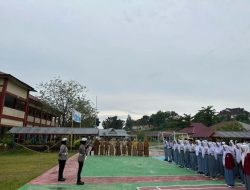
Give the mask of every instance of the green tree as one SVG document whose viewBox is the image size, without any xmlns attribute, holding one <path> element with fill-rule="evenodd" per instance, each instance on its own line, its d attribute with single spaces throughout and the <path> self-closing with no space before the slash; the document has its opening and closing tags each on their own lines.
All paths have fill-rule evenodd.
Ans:
<svg viewBox="0 0 250 190">
<path fill-rule="evenodd" d="M 109 117 L 105 120 L 102 122 L 102 125 L 104 129 L 112 128 L 117 129 L 122 129 L 124 125 L 125 121 L 124 121 L 120 119 L 119 120 L 117 116 L 113 116 L 115 117 Z"/>
<path fill-rule="evenodd" d="M 68 81 L 64 81 L 59 78 L 55 78 L 55 79 L 45 82 L 40 83 L 38 87 L 40 95 L 40 99 L 48 105 L 49 105 L 47 109 L 53 108 L 60 111 L 61 117 L 61 122 L 63 127 L 70 126 L 71 126 L 71 120 L 72 110 L 75 109 L 81 113 L 82 114 L 83 124 L 86 123 L 86 125 L 90 123 L 94 123 L 93 121 L 96 117 L 96 111 L 91 105 L 90 101 L 86 99 L 86 87 L 77 82 L 72 80 Z"/>
<path fill-rule="evenodd" d="M 130 130 L 131 130 L 133 125 L 134 125 L 134 119 L 133 121 L 130 115 L 128 115 L 128 116 L 125 123 L 125 129 Z"/>
<path fill-rule="evenodd" d="M 136 121 L 136 125 L 149 125 L 150 123 L 149 124 L 150 118 L 150 117 L 146 115 L 144 115 L 144 116 Z"/>
<path fill-rule="evenodd" d="M 190 125 L 192 121 L 193 117 L 192 118 L 191 114 L 183 114 L 185 115 L 181 116 L 180 120 L 182 121 L 184 127 L 186 127 Z"/>
<path fill-rule="evenodd" d="M 247 114 L 240 114 L 236 116 L 235 119 L 235 120 L 246 123 L 250 123 L 250 122 L 249 118 Z"/>
<path fill-rule="evenodd" d="M 76 102 L 75 109 L 82 114 L 81 121 L 81 126 L 84 127 L 88 127 L 99 126 L 100 120 L 99 122 L 99 118 L 97 118 L 97 114 L 95 108 L 92 107 L 90 101 L 85 99 L 78 99 Z M 80 126 L 79 122 L 77 125 L 77 123 L 73 125 L 78 127 Z M 71 121 L 71 118 L 70 119 Z"/>
<path fill-rule="evenodd" d="M 159 127 L 167 121 L 174 120 L 178 119 L 179 117 L 179 116 L 176 112 L 172 111 L 162 112 L 163 111 L 159 111 L 155 114 L 152 114 L 150 118 L 149 123 L 156 127 Z"/>
<path fill-rule="evenodd" d="M 212 106 L 208 106 L 206 107 L 202 107 L 201 110 L 200 109 L 196 115 L 194 115 L 193 120 L 195 122 L 200 122 L 208 126 L 210 126 L 218 122 L 218 116 L 216 114 L 216 110 L 212 108 L 214 107 Z"/>
</svg>

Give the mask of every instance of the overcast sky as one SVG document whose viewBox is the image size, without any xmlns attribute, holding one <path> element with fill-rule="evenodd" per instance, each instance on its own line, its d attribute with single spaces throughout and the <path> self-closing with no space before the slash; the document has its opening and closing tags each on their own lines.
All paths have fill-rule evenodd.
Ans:
<svg viewBox="0 0 250 190">
<path fill-rule="evenodd" d="M 79 82 L 88 88 L 87 97 L 95 103 L 95 97 L 98 96 L 98 109 L 100 118 L 117 115 L 125 119 L 129 113 L 135 120 L 145 114 L 152 114 L 159 110 L 165 111 L 173 110 L 181 114 L 186 113 L 195 114 L 202 106 L 213 105 L 217 111 L 228 107 L 243 107 L 250 112 L 250 0 L 244 0 L 106 0 L 66 0 L 15 0 L 1 0 L 0 5 L 0 70 L 11 74 L 34 87 L 41 82 L 47 81 L 57 76 L 67 80 L 71 79 Z"/>
</svg>

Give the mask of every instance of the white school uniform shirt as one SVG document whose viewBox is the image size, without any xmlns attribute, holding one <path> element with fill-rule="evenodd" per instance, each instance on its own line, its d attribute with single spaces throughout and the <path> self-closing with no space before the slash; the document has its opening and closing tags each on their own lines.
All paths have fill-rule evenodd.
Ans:
<svg viewBox="0 0 250 190">
<path fill-rule="evenodd" d="M 244 168 L 244 164 L 245 158 L 248 152 L 249 153 L 250 152 L 250 148 L 248 144 L 243 144 L 242 147 L 243 150 L 242 155 L 242 165 Z"/>
<path fill-rule="evenodd" d="M 184 144 L 182 142 L 179 146 L 179 152 L 181 152 L 181 150 L 184 150 Z"/>
<path fill-rule="evenodd" d="M 219 154 L 223 154 L 223 148 L 220 144 L 219 148 L 217 145 L 215 148 L 216 154 L 218 155 Z"/>
<path fill-rule="evenodd" d="M 240 149 L 241 148 L 236 148 L 235 150 L 236 158 L 235 156 L 237 164 L 239 164 L 241 161 L 242 157 L 242 153 Z"/>
<path fill-rule="evenodd" d="M 205 156 L 205 154 L 208 154 L 208 149 L 209 149 L 207 145 L 205 145 L 202 149 L 202 155 L 203 159 Z"/>
<path fill-rule="evenodd" d="M 190 150 L 191 152 L 195 152 L 196 150 L 195 144 L 192 143 L 190 146 Z"/>
<path fill-rule="evenodd" d="M 176 150 L 177 146 L 177 144 L 175 142 L 173 145 L 173 150 Z"/>
<path fill-rule="evenodd" d="M 199 154 L 200 145 L 199 144 L 197 145 L 196 143 L 195 148 L 195 153 L 197 157 Z"/>
<path fill-rule="evenodd" d="M 189 151 L 190 151 L 190 144 L 188 142 L 184 147 L 184 152 Z"/>
<path fill-rule="evenodd" d="M 167 139 L 164 143 L 164 147 L 167 147 L 168 146 L 168 142 Z"/>
</svg>

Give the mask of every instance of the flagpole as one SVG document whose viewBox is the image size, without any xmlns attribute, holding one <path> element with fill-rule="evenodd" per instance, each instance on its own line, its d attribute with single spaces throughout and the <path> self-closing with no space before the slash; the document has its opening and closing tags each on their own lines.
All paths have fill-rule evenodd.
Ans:
<svg viewBox="0 0 250 190">
<path fill-rule="evenodd" d="M 95 123 L 95 127 L 97 127 L 97 95 L 96 97 L 96 106 L 95 110 L 96 112 Z"/>
<path fill-rule="evenodd" d="M 72 130 L 71 132 L 71 137 L 70 135 L 71 143 L 71 151 L 72 149 L 72 143 L 73 145 L 72 140 Z M 72 126 L 71 126 L 73 129 L 73 109 L 72 112 Z"/>
</svg>

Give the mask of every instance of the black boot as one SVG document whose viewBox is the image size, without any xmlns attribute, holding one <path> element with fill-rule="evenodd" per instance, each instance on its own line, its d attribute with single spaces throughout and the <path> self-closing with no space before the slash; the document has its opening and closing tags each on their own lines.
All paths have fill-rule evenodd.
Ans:
<svg viewBox="0 0 250 190">
<path fill-rule="evenodd" d="M 76 181 L 78 182 L 75 184 L 80 185 L 84 185 L 84 182 L 80 181 Z"/>
</svg>

